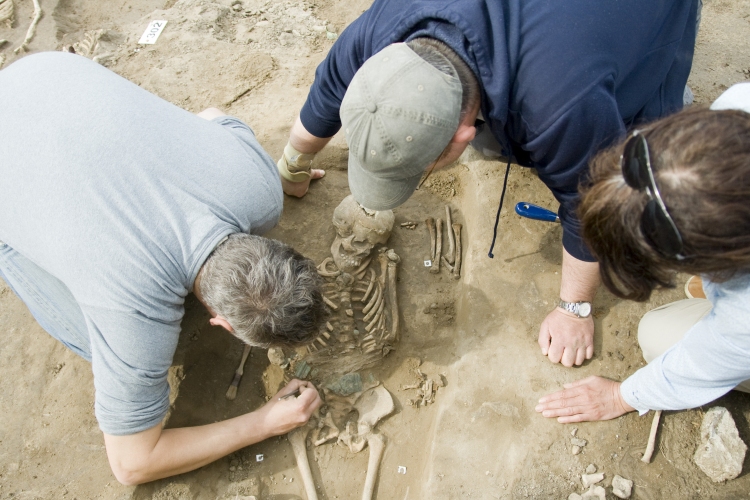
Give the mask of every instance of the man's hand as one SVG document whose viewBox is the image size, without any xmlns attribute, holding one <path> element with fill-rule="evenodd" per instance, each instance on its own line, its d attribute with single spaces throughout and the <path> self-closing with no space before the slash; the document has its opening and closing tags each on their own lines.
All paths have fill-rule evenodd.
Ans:
<svg viewBox="0 0 750 500">
<path fill-rule="evenodd" d="M 559 423 L 569 423 L 587 421 L 609 420 L 635 410 L 623 400 L 620 390 L 620 383 L 596 376 L 592 376 L 572 383 L 564 384 L 564 390 L 542 397 L 535 409 L 545 417 L 556 417 Z"/>
<path fill-rule="evenodd" d="M 273 436 L 285 434 L 294 429 L 306 424 L 314 412 L 321 406 L 322 402 L 317 390 L 310 382 L 294 379 L 269 400 L 257 413 L 268 433 Z M 294 393 L 299 388 L 299 395 L 281 399 L 284 396 Z"/>
<path fill-rule="evenodd" d="M 161 424 L 135 434 L 121 436 L 103 434 L 110 465 L 118 481 L 127 485 L 134 485 L 190 471 L 214 461 L 239 449 L 276 435 L 280 435 L 305 424 L 313 413 L 322 403 L 316 389 L 309 382 L 293 380 L 260 409 L 234 418 L 201 426 L 163 429 Z M 279 399 L 283 395 L 295 392 L 298 388 L 299 396 Z"/>
<path fill-rule="evenodd" d="M 594 326 L 593 317 L 579 318 L 556 307 L 545 319 L 541 326 L 538 338 L 538 342 L 544 355 L 548 356 L 549 360 L 554 363 L 561 363 L 565 366 L 581 365 L 586 359 L 592 359 L 594 352 Z"/>
<path fill-rule="evenodd" d="M 292 182 L 282 177 L 281 180 L 283 192 L 288 195 L 302 198 L 308 191 L 310 182 L 309 181 L 322 178 L 325 174 L 325 170 L 319 169 L 311 169 L 310 174 L 310 178 L 301 182 Z"/>
</svg>

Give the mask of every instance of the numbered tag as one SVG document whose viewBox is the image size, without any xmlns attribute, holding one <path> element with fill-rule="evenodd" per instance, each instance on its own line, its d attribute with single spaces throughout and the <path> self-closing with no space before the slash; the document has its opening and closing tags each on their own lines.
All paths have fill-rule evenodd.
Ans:
<svg viewBox="0 0 750 500">
<path fill-rule="evenodd" d="M 141 37 L 138 43 L 141 44 L 154 44 L 157 40 L 164 28 L 167 23 L 167 20 L 152 20 L 149 24 L 145 31 Z"/>
<path fill-rule="evenodd" d="M 424 267 L 432 267 L 432 261 L 430 260 L 425 260 L 424 263 Z"/>
</svg>

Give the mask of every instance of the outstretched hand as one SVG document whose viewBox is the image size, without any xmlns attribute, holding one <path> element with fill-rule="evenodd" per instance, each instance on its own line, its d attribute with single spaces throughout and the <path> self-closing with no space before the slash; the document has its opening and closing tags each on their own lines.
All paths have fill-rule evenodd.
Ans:
<svg viewBox="0 0 750 500">
<path fill-rule="evenodd" d="M 319 179 L 325 176 L 325 170 L 319 169 L 311 169 L 310 173 L 310 177 L 308 180 L 300 182 L 292 182 L 282 177 L 281 179 L 283 192 L 288 195 L 302 198 L 308 191 L 311 180 Z"/>
<path fill-rule="evenodd" d="M 258 414 L 262 419 L 263 425 L 272 436 L 285 434 L 294 429 L 305 425 L 315 411 L 321 406 L 322 402 L 317 390 L 310 382 L 294 379 L 270 399 L 263 407 L 258 410 Z M 284 396 L 294 393 L 299 388 L 299 395 L 281 399 Z"/>
<path fill-rule="evenodd" d="M 621 383 L 595 376 L 590 377 L 570 383 L 564 385 L 564 390 L 547 395 L 541 398 L 534 410 L 549 418 L 557 417 L 559 423 L 568 423 L 590 421 L 607 420 L 615 418 L 634 409 L 625 402 L 621 395 L 620 388 Z"/>
<path fill-rule="evenodd" d="M 565 366 L 581 365 L 586 359 L 592 359 L 594 352 L 594 323 L 592 317 L 578 318 L 556 307 L 545 319 L 540 328 L 538 340 L 543 355 L 547 356 L 552 363 L 561 363 Z"/>
</svg>

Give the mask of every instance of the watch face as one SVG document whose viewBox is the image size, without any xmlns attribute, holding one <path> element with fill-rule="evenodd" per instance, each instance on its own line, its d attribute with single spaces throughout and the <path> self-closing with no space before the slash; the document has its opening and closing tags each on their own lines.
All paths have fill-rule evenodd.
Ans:
<svg viewBox="0 0 750 500">
<path fill-rule="evenodd" d="M 578 311 L 578 315 L 581 317 L 588 317 L 591 313 L 591 304 L 587 302 L 582 302 L 580 303 L 579 304 Z"/>
</svg>

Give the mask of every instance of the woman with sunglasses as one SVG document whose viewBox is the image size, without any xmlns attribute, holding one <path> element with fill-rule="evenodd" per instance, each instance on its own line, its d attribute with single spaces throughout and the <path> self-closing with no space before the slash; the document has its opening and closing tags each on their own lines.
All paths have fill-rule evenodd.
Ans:
<svg viewBox="0 0 750 500">
<path fill-rule="evenodd" d="M 671 287 L 676 272 L 702 275 L 706 298 L 692 298 L 665 305 L 649 312 L 640 321 L 638 337 L 647 365 L 621 383 L 594 376 L 565 385 L 564 390 L 542 397 L 535 410 L 562 423 L 611 419 L 630 411 L 689 409 L 708 403 L 734 389 L 750 393 L 750 82 L 731 87 L 710 108 L 692 108 L 633 131 L 625 141 L 599 154 L 592 162 L 590 183 L 581 189 L 580 213 L 584 237 L 598 259 L 603 283 L 614 295 L 644 302 L 657 287 Z"/>
</svg>

